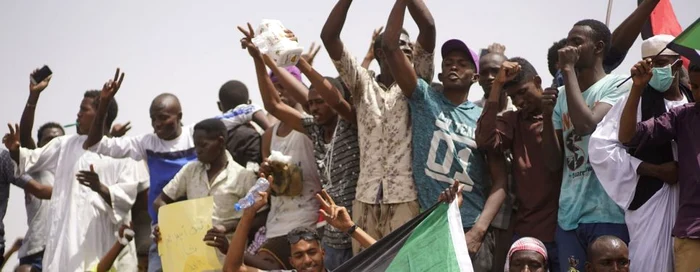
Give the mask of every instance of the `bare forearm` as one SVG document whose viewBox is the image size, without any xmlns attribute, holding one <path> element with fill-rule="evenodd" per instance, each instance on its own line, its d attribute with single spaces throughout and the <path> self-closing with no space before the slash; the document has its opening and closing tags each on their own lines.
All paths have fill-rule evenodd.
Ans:
<svg viewBox="0 0 700 272">
<path fill-rule="evenodd" d="M 495 217 L 504 201 L 505 201 L 506 195 L 505 191 L 507 186 L 507 175 L 506 171 L 505 158 L 501 152 L 489 152 L 488 154 L 489 170 L 493 181 L 493 185 L 490 192 L 481 215 L 480 216 L 474 227 L 478 230 L 486 231 Z"/>
<path fill-rule="evenodd" d="M 631 47 L 639 34 L 642 30 L 644 24 L 648 19 L 652 12 L 660 1 L 661 0 L 646 0 L 638 6 L 614 31 L 612 34 L 611 43 L 611 47 L 621 52 L 627 52 Z"/>
<path fill-rule="evenodd" d="M 638 167 L 636 171 L 638 175 L 649 176 L 659 178 L 660 174 L 658 166 L 654 164 L 645 162 L 642 162 Z"/>
<path fill-rule="evenodd" d="M 407 7 L 409 12 L 416 23 L 419 29 L 419 34 L 417 38 L 417 42 L 422 46 L 422 48 L 429 52 L 433 52 L 435 47 L 436 31 L 435 22 L 433 17 L 423 0 L 407 0 Z"/>
<path fill-rule="evenodd" d="M 109 107 L 110 100 L 105 99 L 100 101 L 97 114 L 94 119 L 93 123 L 88 134 L 88 136 L 83 145 L 83 149 L 88 149 L 94 145 L 98 144 L 102 138 L 105 133 L 104 129 L 104 125 L 106 121 L 107 112 Z"/>
<path fill-rule="evenodd" d="M 26 105 L 21 117 L 20 124 L 20 145 L 26 148 L 33 149 L 37 147 L 34 141 L 31 136 L 33 130 L 33 126 L 35 117 L 35 112 L 39 97 L 39 93 L 30 92 Z"/>
<path fill-rule="evenodd" d="M 261 96 L 265 109 L 271 114 L 278 118 L 277 113 L 279 107 L 281 107 L 282 102 L 279 95 L 275 95 L 276 91 L 274 86 L 267 73 L 264 62 L 262 58 L 254 57 L 254 61 L 257 79 L 258 84 L 260 88 Z"/>
<path fill-rule="evenodd" d="M 228 251 L 224 262 L 223 271 L 239 271 L 244 264 L 244 257 L 248 233 L 252 225 L 255 216 L 255 212 L 251 210 L 245 210 L 241 218 L 230 242 Z"/>
<path fill-rule="evenodd" d="M 340 34 L 345 23 L 346 19 L 352 0 L 339 0 L 332 10 L 322 29 L 321 38 L 332 60 L 338 60 L 341 58 L 343 51 L 343 44 L 340 38 Z"/>
<path fill-rule="evenodd" d="M 97 271 L 100 272 L 106 272 L 110 270 L 121 251 L 125 246 L 121 245 L 118 241 L 113 246 L 100 260 L 97 267 Z"/>
<path fill-rule="evenodd" d="M 595 128 L 597 124 L 594 119 L 593 114 L 585 102 L 582 96 L 576 73 L 573 67 L 561 69 L 564 78 L 567 100 L 567 104 L 569 111 L 569 115 L 575 131 L 578 135 L 582 136 L 589 135 Z"/>
<path fill-rule="evenodd" d="M 624 144 L 628 144 L 632 139 L 636 133 L 637 115 L 637 110 L 639 102 L 643 88 L 643 86 L 633 85 L 631 89 L 629 94 L 628 99 L 623 109 L 620 119 L 620 124 L 618 134 L 619 141 Z"/>
<path fill-rule="evenodd" d="M 365 231 L 358 227 L 352 234 L 352 238 L 356 240 L 364 248 L 368 248 L 372 246 L 372 245 L 376 243 L 376 240 L 368 234 Z"/>
<path fill-rule="evenodd" d="M 304 60 L 300 60 L 297 65 L 310 81 L 312 85 L 316 86 L 316 89 L 321 97 L 343 118 L 354 123 L 356 122 L 356 115 L 352 107 L 349 102 L 345 100 L 340 91 L 336 88 L 310 65 Z"/>
<path fill-rule="evenodd" d="M 109 189 L 106 185 L 102 184 L 99 190 L 97 192 L 104 200 L 111 208 L 112 206 L 112 202 L 111 195 Z"/>
</svg>

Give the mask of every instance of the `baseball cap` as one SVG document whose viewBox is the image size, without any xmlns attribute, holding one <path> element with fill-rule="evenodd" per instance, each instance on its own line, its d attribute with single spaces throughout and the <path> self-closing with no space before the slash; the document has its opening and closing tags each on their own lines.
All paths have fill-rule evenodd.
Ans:
<svg viewBox="0 0 700 272">
<path fill-rule="evenodd" d="M 642 58 L 653 57 L 660 53 L 661 51 L 660 55 L 675 56 L 679 55 L 679 54 L 670 49 L 666 48 L 667 45 L 673 41 L 675 37 L 671 35 L 661 34 L 663 35 L 657 35 L 643 41 L 641 47 Z"/>
<path fill-rule="evenodd" d="M 297 79 L 297 80 L 302 81 L 301 75 L 301 71 L 295 66 L 290 66 L 283 68 L 286 70 Z M 269 73 L 272 82 L 275 83 L 279 80 L 278 79 L 271 71 L 270 74 Z"/>
<path fill-rule="evenodd" d="M 445 42 L 442 47 L 441 52 L 443 59 L 449 53 L 453 51 L 458 51 L 467 52 L 471 59 L 476 69 L 475 73 L 479 73 L 479 59 L 477 54 L 472 50 L 462 41 L 458 39 L 452 39 Z"/>
</svg>

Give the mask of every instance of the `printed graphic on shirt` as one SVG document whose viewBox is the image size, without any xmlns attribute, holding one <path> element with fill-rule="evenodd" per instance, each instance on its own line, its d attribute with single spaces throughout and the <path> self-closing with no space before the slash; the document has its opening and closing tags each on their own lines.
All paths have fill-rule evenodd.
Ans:
<svg viewBox="0 0 700 272">
<path fill-rule="evenodd" d="M 471 192 L 475 183 L 469 176 L 467 172 L 469 159 L 472 153 L 471 148 L 476 148 L 476 144 L 474 140 L 475 134 L 475 128 L 454 121 L 449 119 L 441 112 L 435 122 L 435 127 L 439 129 L 434 131 L 426 163 L 425 174 L 432 179 L 448 183 L 452 183 L 453 179 L 465 184 L 464 192 Z M 457 163 L 457 171 L 452 172 L 452 163 Z M 453 125 L 454 122 L 455 131 L 451 132 L 449 128 Z"/>
</svg>

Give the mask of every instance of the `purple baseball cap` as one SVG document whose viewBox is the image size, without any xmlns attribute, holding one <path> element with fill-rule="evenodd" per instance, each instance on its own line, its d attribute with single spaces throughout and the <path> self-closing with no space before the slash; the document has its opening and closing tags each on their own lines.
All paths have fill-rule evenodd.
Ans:
<svg viewBox="0 0 700 272">
<path fill-rule="evenodd" d="M 441 53 L 443 58 L 449 53 L 453 51 L 458 51 L 467 52 L 471 59 L 476 69 L 475 73 L 479 74 L 479 59 L 477 54 L 472 50 L 462 41 L 458 39 L 453 39 L 446 41 L 443 45 L 441 49 Z"/>
<path fill-rule="evenodd" d="M 283 68 L 286 70 L 298 80 L 301 82 L 302 80 L 301 75 L 301 71 L 295 66 L 290 66 Z M 277 76 L 276 76 L 271 72 L 269 73 L 270 77 L 273 83 L 276 83 L 278 80 Z"/>
</svg>

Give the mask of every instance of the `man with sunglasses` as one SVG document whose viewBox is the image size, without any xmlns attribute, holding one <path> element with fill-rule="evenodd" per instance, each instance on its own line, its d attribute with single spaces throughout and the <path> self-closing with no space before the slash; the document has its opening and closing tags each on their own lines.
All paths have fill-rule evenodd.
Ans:
<svg viewBox="0 0 700 272">
<path fill-rule="evenodd" d="M 294 270 L 275 270 L 295 272 L 299 271 L 318 272 L 329 271 L 325 268 L 324 261 L 325 253 L 321 244 L 321 240 L 314 229 L 303 227 L 299 227 L 294 229 L 287 234 L 287 239 L 290 245 L 291 251 L 290 263 Z M 260 209 L 266 206 L 268 202 L 268 192 L 261 192 L 253 205 L 245 209 L 230 243 L 223 269 L 224 272 L 265 272 L 254 267 L 244 265 L 244 258 L 247 234 L 251 226 L 256 213 Z M 324 190 L 315 197 L 320 203 L 320 212 L 324 217 L 327 223 L 337 229 L 349 234 L 354 239 L 364 248 L 369 248 L 377 241 L 353 222 L 346 208 L 335 204 L 334 200 Z M 461 207 L 463 200 L 462 191 L 464 186 L 455 181 L 452 186 L 448 187 L 440 194 L 438 201 L 450 203 L 455 199 Z M 268 177 L 271 183 L 272 177 Z"/>
</svg>

